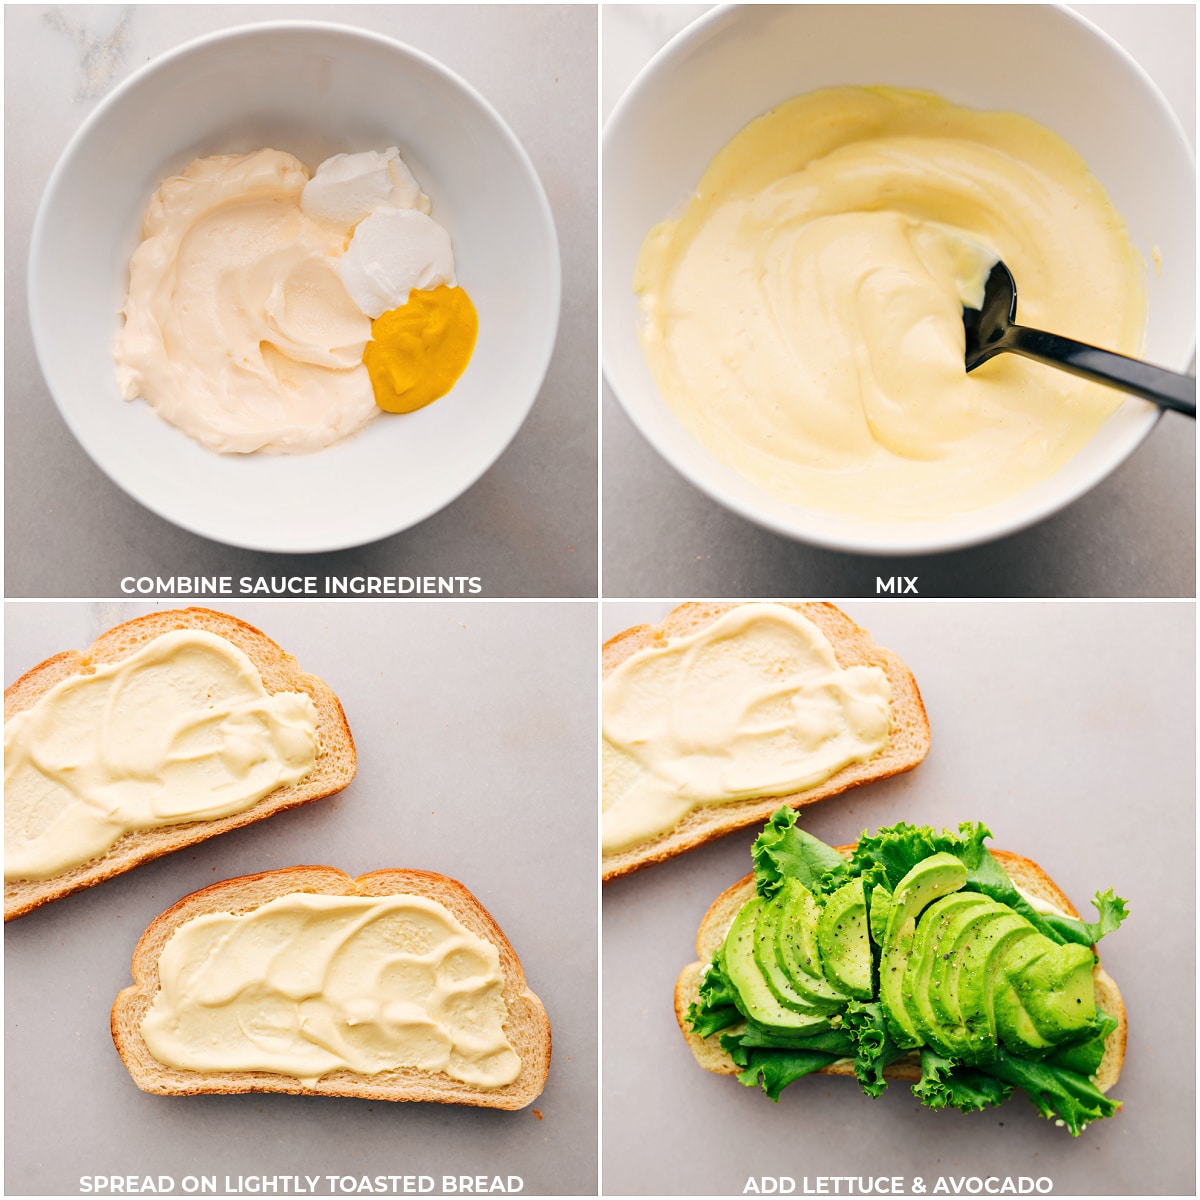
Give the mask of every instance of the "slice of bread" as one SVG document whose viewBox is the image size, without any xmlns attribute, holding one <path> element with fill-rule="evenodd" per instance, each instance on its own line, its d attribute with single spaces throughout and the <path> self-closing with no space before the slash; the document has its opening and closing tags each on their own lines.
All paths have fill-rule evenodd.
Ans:
<svg viewBox="0 0 1200 1200">
<path fill-rule="evenodd" d="M 400 1101 L 430 1101 L 516 1110 L 529 1105 L 544 1089 L 551 1055 L 551 1030 L 543 1004 L 528 988 L 519 958 L 492 917 L 463 885 L 444 876 L 417 870 L 379 870 L 354 879 L 334 867 L 299 866 L 221 882 L 185 897 L 153 921 L 139 941 L 132 959 L 133 986 L 123 989 L 112 1006 L 112 1039 L 139 1089 L 164 1096 L 209 1093 L 276 1092 Z M 493 944 L 499 952 L 507 1017 L 503 1030 L 522 1063 L 515 1081 L 495 1090 L 476 1087 L 444 1075 L 407 1066 L 368 1076 L 342 1069 L 325 1074 L 310 1088 L 291 1076 L 262 1071 L 202 1073 L 167 1066 L 152 1057 L 139 1028 L 159 988 L 158 959 L 175 930 L 188 920 L 207 913 L 237 913 L 254 909 L 280 896 L 301 892 L 359 896 L 418 895 L 437 901 L 473 933 Z"/>
<path fill-rule="evenodd" d="M 179 629 L 200 629 L 218 635 L 243 650 L 254 663 L 269 693 L 288 691 L 308 693 L 317 709 L 319 748 L 314 769 L 297 784 L 276 789 L 245 810 L 218 819 L 193 821 L 130 832 L 119 839 L 106 853 L 47 880 L 5 882 L 5 921 L 23 915 L 46 903 L 111 878 L 145 862 L 298 805 L 336 793 L 353 780 L 357 762 L 353 738 L 340 703 L 333 691 L 320 679 L 301 670 L 297 661 L 258 629 L 230 615 L 201 608 L 157 612 L 131 620 L 104 633 L 87 651 L 65 651 L 32 668 L 5 691 L 5 720 L 34 706 L 56 683 L 75 675 L 92 674 L 97 665 L 125 659 L 158 636 Z"/>
<path fill-rule="evenodd" d="M 720 1046 L 719 1034 L 703 1040 L 689 1028 L 685 1019 L 690 1005 L 698 999 L 701 979 L 742 905 L 756 893 L 752 873 L 719 895 L 702 920 L 697 937 L 697 961 L 685 967 L 677 979 L 674 1002 L 677 1020 L 691 1051 L 703 1069 L 720 1074 L 738 1074 L 739 1069 Z M 1093 973 L 1097 1006 L 1118 1020 L 1118 1028 L 1111 1033 L 1095 1080 L 1102 1092 L 1110 1089 L 1119 1077 L 1124 1058 L 1127 1035 L 1127 1019 L 1122 997 L 1113 979 L 1096 963 Z M 992 853 L 1016 885 L 1026 893 L 1078 918 L 1079 913 L 1039 864 L 1010 852 L 992 849 Z M 884 1069 L 886 1078 L 916 1082 L 921 1076 L 918 1054 L 913 1053 Z M 853 1065 L 847 1060 L 822 1069 L 820 1073 L 853 1076 Z M 837 847 L 846 856 L 853 846 Z"/>
<path fill-rule="evenodd" d="M 802 792 L 697 807 L 670 831 L 623 851 L 602 856 L 602 874 L 605 881 L 674 856 L 738 829 L 764 822 L 782 803 L 798 809 L 858 786 L 910 770 L 924 760 L 930 745 L 929 724 L 920 692 L 911 671 L 896 654 L 877 645 L 868 633 L 832 604 L 808 602 L 786 604 L 818 626 L 832 645 L 841 668 L 859 665 L 880 667 L 887 675 L 891 688 L 891 731 L 887 745 L 874 758 L 845 766 L 821 784 Z M 604 643 L 601 668 L 605 677 L 638 651 L 665 646 L 668 640 L 696 633 L 736 606 L 728 603 L 688 603 L 673 610 L 659 626 L 637 625 Z"/>
</svg>

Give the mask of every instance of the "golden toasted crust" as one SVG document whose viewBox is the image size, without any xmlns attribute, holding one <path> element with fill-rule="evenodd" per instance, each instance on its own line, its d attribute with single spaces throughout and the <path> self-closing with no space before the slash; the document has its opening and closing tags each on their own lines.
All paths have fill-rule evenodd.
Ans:
<svg viewBox="0 0 1200 1200">
<path fill-rule="evenodd" d="M 722 944 L 736 914 L 756 890 L 752 873 L 727 889 L 712 904 L 702 920 L 697 935 L 697 961 L 686 966 L 677 979 L 674 999 L 677 1022 L 693 1054 L 703 1069 L 720 1074 L 736 1074 L 740 1071 L 719 1045 L 719 1038 L 700 1039 L 687 1025 L 686 1016 L 689 1006 L 698 999 L 702 974 Z M 1127 1037 L 1127 1015 L 1118 987 L 1097 961 L 1093 974 L 1098 1006 L 1118 1020 L 1118 1026 L 1106 1041 L 1105 1054 L 1096 1075 L 1097 1087 L 1106 1092 L 1117 1082 L 1123 1062 Z M 1038 864 L 1008 851 L 991 850 L 1013 881 L 1026 893 L 1050 903 L 1073 916 L 1080 916 L 1070 901 Z M 922 1076 L 916 1054 L 897 1061 L 884 1071 L 889 1079 L 915 1081 Z M 819 1073 L 852 1076 L 854 1072 L 850 1062 L 838 1062 Z M 852 845 L 836 848 L 844 855 L 851 853 Z"/>
<path fill-rule="evenodd" d="M 308 1095 L 347 1096 L 396 1101 L 420 1100 L 516 1110 L 530 1104 L 544 1089 L 551 1055 L 551 1029 L 542 1003 L 527 985 L 521 963 L 502 931 L 476 898 L 460 883 L 445 876 L 417 870 L 396 869 L 371 872 L 355 879 L 331 866 L 298 866 L 221 882 L 185 897 L 153 921 L 136 946 L 132 961 L 133 986 L 121 990 L 113 1006 L 111 1021 L 113 1041 L 139 1089 L 166 1096 L 204 1093 L 283 1092 Z M 278 897 L 301 892 L 360 896 L 417 895 L 439 901 L 471 932 L 493 944 L 499 952 L 508 1017 L 504 1032 L 521 1060 L 520 1074 L 512 1083 L 497 1089 L 482 1089 L 438 1073 L 401 1067 L 368 1077 L 345 1069 L 325 1074 L 311 1088 L 288 1076 L 265 1071 L 200 1073 L 166 1066 L 153 1057 L 140 1033 L 141 1024 L 159 988 L 158 961 L 163 948 L 180 925 L 207 912 L 236 913 L 252 910 Z"/>
<path fill-rule="evenodd" d="M 299 783 L 273 791 L 246 810 L 213 820 L 189 822 L 127 833 L 104 854 L 48 880 L 5 882 L 5 921 L 18 917 L 44 904 L 109 879 L 147 861 L 288 809 L 339 792 L 355 777 L 356 753 L 353 738 L 338 698 L 322 680 L 301 670 L 297 661 L 258 629 L 228 614 L 200 608 L 157 612 L 131 620 L 103 633 L 86 652 L 68 651 L 54 656 L 25 673 L 5 691 L 5 720 L 34 706 L 53 686 L 70 676 L 92 674 L 98 665 L 122 660 L 162 634 L 179 629 L 201 629 L 215 634 L 238 646 L 254 662 L 269 693 L 292 691 L 308 693 L 317 708 L 319 748 L 314 769 Z"/>
<path fill-rule="evenodd" d="M 628 850 L 602 856 L 602 874 L 605 881 L 677 855 L 737 829 L 761 823 L 783 803 L 797 809 L 838 794 L 856 786 L 910 770 L 924 760 L 930 745 L 929 725 L 921 695 L 911 671 L 896 654 L 877 645 L 868 633 L 832 604 L 801 602 L 785 604 L 817 625 L 832 644 L 840 667 L 860 665 L 880 667 L 890 682 L 892 730 L 884 751 L 867 761 L 846 766 L 818 786 L 799 793 L 746 800 L 695 809 L 670 831 Z M 602 670 L 604 678 L 635 653 L 699 631 L 737 605 L 725 603 L 690 603 L 677 607 L 658 626 L 640 625 L 624 631 L 603 644 Z"/>
</svg>

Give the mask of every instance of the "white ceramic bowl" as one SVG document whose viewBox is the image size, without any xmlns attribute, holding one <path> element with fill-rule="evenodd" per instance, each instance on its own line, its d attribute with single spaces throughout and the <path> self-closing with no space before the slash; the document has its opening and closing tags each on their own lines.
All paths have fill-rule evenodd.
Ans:
<svg viewBox="0 0 1200 1200">
<path fill-rule="evenodd" d="M 558 247 L 548 202 L 528 156 L 498 114 L 464 81 L 417 50 L 363 30 L 327 24 L 288 22 L 237 28 L 191 42 L 146 65 L 104 100 L 75 135 L 52 174 L 35 222 L 30 256 L 29 299 L 33 336 L 42 370 L 66 422 L 98 465 L 134 498 L 174 523 L 216 540 L 247 548 L 288 552 L 331 550 L 370 542 L 412 526 L 459 496 L 496 460 L 521 425 L 539 390 L 555 343 L 561 287 Z M 312 169 L 331 153 L 383 148 L 396 144 L 433 202 L 433 215 L 452 233 L 458 278 L 480 314 L 477 346 L 467 370 L 451 393 L 425 409 L 399 417 L 382 414 L 359 433 L 316 454 L 296 456 L 218 456 L 163 421 L 144 403 L 119 400 L 111 354 L 143 209 L 161 180 L 199 156 L 271 147 L 292 152 Z"/>
<path fill-rule="evenodd" d="M 833 549 L 890 554 L 942 551 L 991 540 L 1045 518 L 1092 488 L 1132 452 L 1155 424 L 1159 410 L 1138 399 L 1124 403 L 1087 448 L 1050 479 L 998 505 L 934 522 L 865 522 L 804 509 L 768 495 L 716 459 L 685 431 L 657 390 L 640 350 L 632 282 L 637 253 L 649 229 L 683 203 L 714 154 L 753 118 L 789 97 L 831 85 L 888 85 L 933 91 L 964 106 L 1022 112 L 1052 129 L 1080 151 L 1127 221 L 1134 243 L 1148 264 L 1161 252 L 1162 269 L 1148 271 L 1149 319 L 1145 358 L 1176 370 L 1187 370 L 1195 347 L 1195 168 L 1188 141 L 1165 100 L 1133 60 L 1101 32 L 1069 10 L 1044 5 L 846 5 L 757 5 L 714 10 L 675 39 L 647 66 L 613 112 L 605 128 L 603 147 L 603 354 L 606 377 L 634 424 L 669 463 L 716 501 L 776 533 Z"/>
</svg>

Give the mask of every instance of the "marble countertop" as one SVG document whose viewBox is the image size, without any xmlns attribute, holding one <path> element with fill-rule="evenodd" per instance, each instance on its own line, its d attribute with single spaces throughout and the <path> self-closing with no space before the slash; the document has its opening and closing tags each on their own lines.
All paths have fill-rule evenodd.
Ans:
<svg viewBox="0 0 1200 1200">
<path fill-rule="evenodd" d="M 340 5 L 256 5 L 8 6 L 5 11 L 5 350 L 6 596 L 115 596 L 125 575 L 478 575 L 485 596 L 595 596 L 597 588 L 597 539 L 596 410 L 597 13 L 592 6 Z M 491 102 L 527 149 L 548 193 L 563 256 L 563 305 L 556 349 L 536 404 L 514 442 L 480 481 L 444 510 L 404 533 L 356 550 L 309 556 L 269 555 L 229 548 L 180 530 L 132 501 L 90 461 L 58 414 L 35 359 L 26 310 L 26 265 L 32 221 L 47 178 L 68 140 L 97 103 L 136 68 L 173 47 L 213 30 L 285 16 L 362 26 L 414 45 L 464 77 Z"/>
<path fill-rule="evenodd" d="M 602 410 L 603 476 L 603 586 L 605 596 L 745 597 L 798 595 L 863 596 L 875 594 L 877 577 L 916 576 L 920 595 L 939 597 L 1154 597 L 1195 596 L 1196 583 L 1195 427 L 1187 418 L 1168 412 L 1138 451 L 1096 489 L 1051 519 L 1001 541 L 955 553 L 897 559 L 839 554 L 790 541 L 754 526 L 722 508 L 678 475 L 637 432 L 606 383 Z M 1195 7 L 1191 5 L 1075 5 L 1079 11 L 1122 45 L 1159 85 L 1195 145 Z M 605 118 L 648 59 L 709 5 L 605 5 L 602 16 L 603 59 L 602 92 Z"/>
</svg>

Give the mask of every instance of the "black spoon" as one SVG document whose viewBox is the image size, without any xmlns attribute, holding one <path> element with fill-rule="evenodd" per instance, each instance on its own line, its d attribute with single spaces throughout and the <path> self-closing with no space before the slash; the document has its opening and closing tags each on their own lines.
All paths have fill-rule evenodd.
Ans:
<svg viewBox="0 0 1200 1200">
<path fill-rule="evenodd" d="M 968 373 L 998 353 L 1008 350 L 1094 381 L 1128 391 L 1160 405 L 1196 418 L 1196 379 L 1054 334 L 1016 325 L 1017 300 L 1015 282 L 1004 262 L 997 261 L 988 276 L 981 308 L 963 307 L 963 320 L 966 333 L 965 369 Z"/>
</svg>

